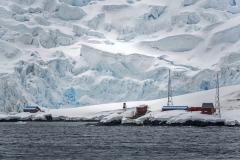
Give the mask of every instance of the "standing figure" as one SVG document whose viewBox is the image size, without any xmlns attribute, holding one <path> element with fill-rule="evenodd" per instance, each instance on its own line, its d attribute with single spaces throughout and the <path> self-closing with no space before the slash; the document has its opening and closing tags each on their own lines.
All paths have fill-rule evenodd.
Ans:
<svg viewBox="0 0 240 160">
<path fill-rule="evenodd" d="M 126 104 L 126 103 L 123 103 L 123 111 L 126 112 L 126 107 L 127 109 Z"/>
</svg>

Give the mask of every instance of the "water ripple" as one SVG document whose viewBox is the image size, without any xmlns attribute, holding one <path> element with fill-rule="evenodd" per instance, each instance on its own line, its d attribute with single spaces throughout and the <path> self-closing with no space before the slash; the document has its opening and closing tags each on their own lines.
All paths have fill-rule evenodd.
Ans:
<svg viewBox="0 0 240 160">
<path fill-rule="evenodd" d="M 200 160 L 205 159 L 240 159 L 240 128 L 216 127 L 206 127 L 202 128 L 192 127 L 144 127 L 116 126 L 108 127 L 104 126 L 94 127 L 90 126 L 86 126 L 79 122 L 72 123 L 62 122 L 54 122 L 50 123 L 40 122 L 30 122 L 25 125 L 16 125 L 13 123 L 0 123 L 0 160 L 8 159 L 13 160 L 50 159 L 48 160 L 57 159 L 76 159 L 85 160 L 98 159 L 102 160 L 143 159 L 198 159 Z"/>
</svg>

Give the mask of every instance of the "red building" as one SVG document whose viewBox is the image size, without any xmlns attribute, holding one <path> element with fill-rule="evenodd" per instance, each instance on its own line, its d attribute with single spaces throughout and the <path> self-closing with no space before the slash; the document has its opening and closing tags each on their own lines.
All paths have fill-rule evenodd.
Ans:
<svg viewBox="0 0 240 160">
<path fill-rule="evenodd" d="M 202 106 L 202 114 L 207 114 L 212 115 L 215 111 L 213 103 L 203 103 Z"/>
<path fill-rule="evenodd" d="M 186 110 L 188 111 L 192 111 L 190 112 L 195 111 L 202 111 L 202 107 L 190 107 Z"/>
<path fill-rule="evenodd" d="M 148 107 L 148 105 L 147 105 L 143 104 L 145 105 L 141 105 L 137 107 L 136 106 L 137 115 L 145 115 L 147 111 Z"/>
</svg>

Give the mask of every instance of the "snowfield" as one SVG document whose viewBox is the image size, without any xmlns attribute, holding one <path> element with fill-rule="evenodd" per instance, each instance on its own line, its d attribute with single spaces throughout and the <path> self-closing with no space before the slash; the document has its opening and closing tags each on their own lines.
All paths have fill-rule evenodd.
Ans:
<svg viewBox="0 0 240 160">
<path fill-rule="evenodd" d="M 143 101 L 127 102 L 127 110 L 125 113 L 122 108 L 123 103 L 117 103 L 98 105 L 65 109 L 50 109 L 42 108 L 45 112 L 31 113 L 22 112 L 13 115 L 1 113 L 0 116 L 0 120 L 11 120 L 9 119 L 27 120 L 30 118 L 33 120 L 46 120 L 45 116 L 50 115 L 53 117 L 53 120 L 60 120 L 60 119 L 69 121 L 70 120 L 74 121 L 79 120 L 91 120 L 89 121 L 98 120 L 103 123 L 107 123 L 115 121 L 121 121 L 122 124 L 143 124 L 144 120 L 148 119 L 152 121 L 156 120 L 159 121 L 167 121 L 167 124 L 178 123 L 183 123 L 189 120 L 197 120 L 205 122 L 224 122 L 225 125 L 240 125 L 240 101 L 236 101 L 240 98 L 240 93 L 239 89 L 240 85 L 235 86 L 220 88 L 220 94 L 221 118 L 211 115 L 201 114 L 200 110 L 191 112 L 177 110 L 173 111 L 167 111 L 161 112 L 162 106 L 166 105 L 167 101 L 166 98 L 157 100 L 149 101 Z M 215 90 L 207 90 L 209 91 L 204 91 L 173 97 L 173 101 L 175 105 L 194 106 L 200 106 L 204 103 L 214 103 L 215 99 Z M 129 119 L 133 116 L 137 106 L 142 104 L 147 104 L 149 112 L 145 115 L 136 119 Z"/>
<path fill-rule="evenodd" d="M 111 107 L 103 110 L 110 110 L 121 108 L 120 102 L 133 101 L 149 101 L 167 97 L 167 90 L 168 70 L 171 69 L 173 95 L 177 96 L 211 89 L 215 88 L 216 74 L 219 74 L 221 88 L 240 84 L 240 0 L 234 0 L 114 0 L 0 0 L 0 112 L 13 111 L 22 111 L 26 105 L 37 105 L 51 111 L 50 109 L 61 109 L 57 111 L 53 110 L 56 115 L 66 108 L 72 108 L 66 111 L 66 116 L 70 117 L 71 110 L 75 111 L 74 107 L 87 106 L 82 108 L 76 108 L 84 118 L 93 105 L 98 105 L 93 109 L 102 108 L 100 104 L 116 103 L 118 107 L 110 105 L 102 105 Z M 151 109 L 160 107 L 163 105 L 150 105 Z M 136 106 L 132 103 L 128 104 L 132 107 Z M 159 103 L 163 100 L 155 100 Z"/>
</svg>

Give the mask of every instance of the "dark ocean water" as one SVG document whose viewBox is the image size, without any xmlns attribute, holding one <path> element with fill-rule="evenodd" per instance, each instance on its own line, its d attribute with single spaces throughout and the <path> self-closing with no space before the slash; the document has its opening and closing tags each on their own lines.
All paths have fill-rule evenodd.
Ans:
<svg viewBox="0 0 240 160">
<path fill-rule="evenodd" d="M 25 125 L 18 125 L 9 122 L 7 123 L 0 123 L 0 159 L 34 160 L 38 159 L 43 160 L 47 159 L 52 160 L 60 159 L 67 160 L 73 159 L 80 160 L 89 160 L 93 159 L 106 160 L 116 160 L 141 159 L 145 160 L 160 159 L 219 159 L 233 159 L 240 160 L 240 128 L 236 127 L 206 127 L 202 128 L 194 127 L 171 127 L 127 126 L 86 126 L 79 122 L 29 122 Z"/>
</svg>

